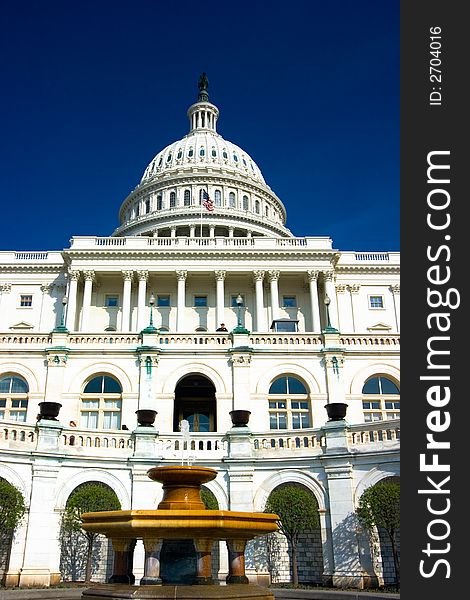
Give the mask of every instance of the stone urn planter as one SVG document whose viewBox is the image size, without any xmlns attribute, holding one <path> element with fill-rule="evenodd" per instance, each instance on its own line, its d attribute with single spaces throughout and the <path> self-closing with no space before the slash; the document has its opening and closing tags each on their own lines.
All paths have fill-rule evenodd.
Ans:
<svg viewBox="0 0 470 600">
<path fill-rule="evenodd" d="M 251 416 L 251 411 L 245 410 L 233 410 L 228 414 L 230 414 L 233 426 L 236 427 L 245 427 L 248 425 L 250 414 Z"/>
<path fill-rule="evenodd" d="M 38 420 L 46 419 L 47 420 L 51 420 L 58 421 L 57 417 L 59 414 L 62 404 L 55 402 L 45 402 L 39 402 L 39 413 Z"/>
<path fill-rule="evenodd" d="M 158 412 L 154 410 L 148 409 L 138 409 L 136 412 L 138 424 L 139 426 L 150 427 L 154 424 Z"/>
<path fill-rule="evenodd" d="M 330 403 L 325 405 L 326 410 L 330 421 L 336 421 L 343 420 L 346 415 L 348 405 L 344 403 Z"/>
</svg>

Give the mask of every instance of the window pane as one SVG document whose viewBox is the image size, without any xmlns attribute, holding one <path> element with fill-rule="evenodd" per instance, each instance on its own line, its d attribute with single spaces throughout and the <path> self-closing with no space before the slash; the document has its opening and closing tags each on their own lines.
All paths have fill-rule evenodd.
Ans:
<svg viewBox="0 0 470 600">
<path fill-rule="evenodd" d="M 106 299 L 106 306 L 109 307 L 118 307 L 118 296 L 107 296 Z"/>
<path fill-rule="evenodd" d="M 383 308 L 383 297 L 381 296 L 370 296 L 370 304 L 371 308 Z"/>
<path fill-rule="evenodd" d="M 292 377 L 288 377 L 288 393 L 291 394 L 307 394 L 307 391 L 305 387 L 302 382 L 297 379 Z"/>
<path fill-rule="evenodd" d="M 9 416 L 10 420 L 12 421 L 21 422 L 25 422 L 26 420 L 26 411 L 10 411 Z"/>
<path fill-rule="evenodd" d="M 82 412 L 81 415 L 81 427 L 86 428 L 91 428 L 96 429 L 98 426 L 98 412 Z"/>
<path fill-rule="evenodd" d="M 194 301 L 194 306 L 197 307 L 207 307 L 207 296 L 195 296 Z"/>
<path fill-rule="evenodd" d="M 269 394 L 287 394 L 287 378 L 285 377 L 280 377 L 273 382 L 269 390 Z"/>
<path fill-rule="evenodd" d="M 83 399 L 82 402 L 82 408 L 85 409 L 94 409 L 98 410 L 99 406 L 99 400 L 93 400 Z"/>
<path fill-rule="evenodd" d="M 119 410 L 114 412 L 105 412 L 103 418 L 103 429 L 120 429 L 120 414 Z"/>
<path fill-rule="evenodd" d="M 275 414 L 270 414 L 270 429 L 278 429 L 277 419 L 277 415 Z"/>
<path fill-rule="evenodd" d="M 108 376 L 104 376 L 104 393 L 115 393 L 120 394 L 122 390 L 122 389 L 118 381 Z"/>
<path fill-rule="evenodd" d="M 5 408 L 6 406 L 6 399 L 0 399 L 0 408 Z"/>
<path fill-rule="evenodd" d="M 301 426 L 300 417 L 299 413 L 293 413 L 292 418 L 292 423 L 293 429 L 299 429 Z"/>
<path fill-rule="evenodd" d="M 0 392 L 5 393 L 10 393 L 10 389 L 11 379 L 10 377 L 6 377 L 0 380 Z"/>
<path fill-rule="evenodd" d="M 370 379 L 364 384 L 362 391 L 363 394 L 378 394 L 380 393 L 379 384 L 379 379 L 378 377 L 374 377 Z"/>
<path fill-rule="evenodd" d="M 4 420 L 5 418 L 5 411 L 1 410 L 3 411 L 0 411 L 0 419 Z"/>
<path fill-rule="evenodd" d="M 120 409 L 121 407 L 121 401 L 118 399 L 108 399 L 110 400 L 105 400 L 104 405 L 105 403 L 105 410 L 116 409 Z"/>
<path fill-rule="evenodd" d="M 85 386 L 84 393 L 100 393 L 102 392 L 102 388 L 103 376 L 98 376 L 89 381 L 87 385 Z"/>
<path fill-rule="evenodd" d="M 381 377 L 380 380 L 381 385 L 383 394 L 398 394 L 400 393 L 398 387 L 390 380 L 384 377 Z"/>
<path fill-rule="evenodd" d="M 157 298 L 157 306 L 160 307 L 169 307 L 170 305 L 170 296 L 168 295 L 158 295 Z"/>
<path fill-rule="evenodd" d="M 294 296 L 283 296 L 283 306 L 286 307 L 295 307 L 297 306 L 296 297 Z"/>
<path fill-rule="evenodd" d="M 280 413 L 278 416 L 279 429 L 287 429 L 287 415 L 284 413 Z"/>
</svg>

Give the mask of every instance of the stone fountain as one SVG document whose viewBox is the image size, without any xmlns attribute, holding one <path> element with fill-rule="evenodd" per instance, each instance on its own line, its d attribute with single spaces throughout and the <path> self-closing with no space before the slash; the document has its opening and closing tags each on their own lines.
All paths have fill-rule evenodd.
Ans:
<svg viewBox="0 0 470 600">
<path fill-rule="evenodd" d="M 217 599 L 271 600 L 275 597 L 268 589 L 249 583 L 245 573 L 245 548 L 247 541 L 261 535 L 276 531 L 278 516 L 273 514 L 212 510 L 206 510 L 200 494 L 201 485 L 215 479 L 217 471 L 211 468 L 181 465 L 151 468 L 147 473 L 150 478 L 163 484 L 163 497 L 156 510 L 134 510 L 87 513 L 82 516 L 84 529 L 103 534 L 112 541 L 114 552 L 114 572 L 108 584 L 99 584 L 83 592 L 82 600 L 91 600 L 99 598 L 168 599 L 198 599 L 202 600 Z M 195 569 L 189 581 L 167 581 L 160 568 L 161 564 L 160 555 L 164 541 L 187 540 L 188 545 L 193 543 L 196 555 Z M 219 585 L 212 578 L 212 548 L 215 541 L 226 540 L 229 558 L 229 572 L 225 584 Z M 142 539 L 145 550 L 144 576 L 139 587 L 132 585 L 130 558 L 137 539 Z"/>
</svg>

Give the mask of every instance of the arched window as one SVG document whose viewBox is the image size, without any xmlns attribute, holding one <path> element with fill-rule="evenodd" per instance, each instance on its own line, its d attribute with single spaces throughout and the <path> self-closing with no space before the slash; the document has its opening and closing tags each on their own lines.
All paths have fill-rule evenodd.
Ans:
<svg viewBox="0 0 470 600">
<path fill-rule="evenodd" d="M 234 152 L 233 155 L 233 160 L 238 163 L 238 157 Z"/>
<path fill-rule="evenodd" d="M 236 204 L 235 194 L 234 192 L 230 192 L 229 195 L 229 207 L 234 208 L 235 208 Z"/>
<path fill-rule="evenodd" d="M 362 391 L 362 400 L 364 416 L 364 420 L 367 422 L 392 419 L 396 419 L 400 417 L 400 392 L 398 386 L 389 378 L 382 375 L 375 375 L 367 380 L 364 385 Z"/>
<path fill-rule="evenodd" d="M 200 157 L 204 157 L 205 155 L 205 149 L 202 147 L 201 146 L 199 153 Z"/>
<path fill-rule="evenodd" d="M 172 154 L 170 154 L 172 153 L 168 154 L 166 161 L 168 164 L 172 159 Z"/>
<path fill-rule="evenodd" d="M 119 381 L 108 375 L 100 375 L 93 378 L 86 384 L 81 397 L 81 417 L 80 419 L 81 427 L 95 429 L 120 429 L 121 422 L 122 389 Z"/>
<path fill-rule="evenodd" d="M 244 195 L 242 199 L 243 205 L 243 210 L 248 210 L 249 206 L 249 201 L 248 196 Z"/>
<path fill-rule="evenodd" d="M 274 430 L 279 429 L 298 429 L 311 427 L 310 408 L 310 404 L 308 392 L 304 384 L 297 378 L 288 375 L 284 375 L 275 379 L 270 386 L 268 399 L 269 405 L 270 429 Z"/>
<path fill-rule="evenodd" d="M 135 207 L 135 212 L 136 216 L 139 216 L 140 214 L 140 203 L 138 202 Z"/>
<path fill-rule="evenodd" d="M 162 195 L 158 195 L 157 198 L 157 210 L 162 210 L 163 206 L 163 202 Z"/>
<path fill-rule="evenodd" d="M 211 151 L 212 158 L 213 156 L 214 158 L 217 156 L 217 152 L 215 148 L 213 147 Z"/>
<path fill-rule="evenodd" d="M 17 375 L 7 375 L 0 377 L 0 419 L 21 422 L 25 422 L 27 414 L 29 388 L 27 382 L 22 378 Z"/>
<path fill-rule="evenodd" d="M 265 205 L 265 210 L 264 208 L 265 214 L 265 216 L 268 217 L 269 215 L 269 206 L 267 205 Z"/>
<path fill-rule="evenodd" d="M 221 198 L 222 198 L 220 190 L 215 190 L 214 194 L 214 198 L 215 206 L 219 206 L 220 207 L 222 203 Z"/>
<path fill-rule="evenodd" d="M 228 155 L 226 150 L 224 149 L 222 154 L 224 159 L 226 160 L 228 159 Z"/>
<path fill-rule="evenodd" d="M 190 146 L 188 153 L 188 157 L 192 157 L 194 154 L 194 149 L 191 147 Z"/>
<path fill-rule="evenodd" d="M 199 204 L 202 204 L 204 197 L 204 191 L 205 191 L 202 187 L 199 191 Z"/>
<path fill-rule="evenodd" d="M 176 205 L 176 194 L 173 190 L 170 194 L 170 208 L 174 208 Z"/>
<path fill-rule="evenodd" d="M 188 189 L 187 188 L 184 192 L 184 206 L 190 206 L 191 202 L 191 191 Z"/>
<path fill-rule="evenodd" d="M 150 212 L 150 199 L 146 199 L 145 202 L 145 212 L 148 213 Z"/>
<path fill-rule="evenodd" d="M 260 202 L 261 201 L 257 200 L 255 202 L 255 210 L 256 214 L 260 214 Z"/>
<path fill-rule="evenodd" d="M 178 151 L 177 155 L 177 159 L 181 159 L 182 157 L 182 150 L 181 147 Z"/>
</svg>

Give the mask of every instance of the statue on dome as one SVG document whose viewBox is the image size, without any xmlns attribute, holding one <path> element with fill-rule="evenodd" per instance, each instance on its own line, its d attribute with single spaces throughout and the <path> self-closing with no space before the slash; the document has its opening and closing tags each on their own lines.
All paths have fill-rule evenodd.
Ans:
<svg viewBox="0 0 470 600">
<path fill-rule="evenodd" d="M 208 101 L 209 96 L 208 95 L 208 91 L 207 93 L 209 82 L 207 76 L 205 72 L 203 72 L 200 76 L 199 78 L 198 85 L 199 90 L 198 101 Z"/>
</svg>

